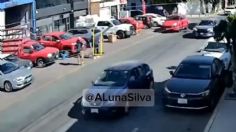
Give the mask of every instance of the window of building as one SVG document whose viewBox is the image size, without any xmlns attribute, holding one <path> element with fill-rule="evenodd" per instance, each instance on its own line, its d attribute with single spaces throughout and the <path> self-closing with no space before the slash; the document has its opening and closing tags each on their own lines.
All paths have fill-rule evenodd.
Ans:
<svg viewBox="0 0 236 132">
<path fill-rule="evenodd" d="M 64 4 L 68 4 L 69 3 L 68 0 L 36 0 L 36 7 L 37 9 L 49 7 L 60 5 Z"/>
</svg>

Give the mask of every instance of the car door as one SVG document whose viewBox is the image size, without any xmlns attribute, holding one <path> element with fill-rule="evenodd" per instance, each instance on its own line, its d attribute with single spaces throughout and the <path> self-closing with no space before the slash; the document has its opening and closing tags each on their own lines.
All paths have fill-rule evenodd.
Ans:
<svg viewBox="0 0 236 132">
<path fill-rule="evenodd" d="M 147 64 L 143 64 L 142 66 L 143 72 L 145 73 L 144 76 L 145 81 L 144 79 L 145 83 L 145 85 L 148 89 L 150 84 L 153 80 L 154 82 L 153 77 L 153 72 Z"/>
<path fill-rule="evenodd" d="M 44 35 L 43 37 L 42 35 L 42 38 L 40 42 L 42 42 L 40 43 L 46 47 L 53 47 L 51 46 L 55 44 L 52 43 L 55 43 L 51 40 L 53 40 L 52 36 L 48 35 Z"/>
<path fill-rule="evenodd" d="M 33 49 L 29 46 L 24 46 L 21 53 L 20 58 L 29 60 L 33 61 L 32 52 L 33 54 Z"/>
<path fill-rule="evenodd" d="M 135 68 L 131 70 L 131 75 L 130 73 L 131 76 L 129 77 L 132 78 L 131 81 L 132 79 L 132 83 L 128 85 L 130 86 L 129 87 L 133 89 L 137 89 L 141 87 L 140 84 L 140 78 L 139 73 L 137 69 L 138 68 Z"/>
<path fill-rule="evenodd" d="M 218 94 L 221 90 L 222 89 L 222 85 L 224 81 L 223 68 L 224 68 L 223 64 L 220 60 L 216 59 L 215 59 L 213 63 L 213 79 L 214 89 L 214 93 Z"/>
</svg>

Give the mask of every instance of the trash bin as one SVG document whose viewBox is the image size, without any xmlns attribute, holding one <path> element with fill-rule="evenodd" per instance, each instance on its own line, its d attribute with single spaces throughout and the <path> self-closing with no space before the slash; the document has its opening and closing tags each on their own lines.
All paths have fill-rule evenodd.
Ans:
<svg viewBox="0 0 236 132">
<path fill-rule="evenodd" d="M 109 34 L 108 37 L 108 41 L 112 43 L 116 42 L 117 40 L 117 36 L 114 34 Z"/>
</svg>

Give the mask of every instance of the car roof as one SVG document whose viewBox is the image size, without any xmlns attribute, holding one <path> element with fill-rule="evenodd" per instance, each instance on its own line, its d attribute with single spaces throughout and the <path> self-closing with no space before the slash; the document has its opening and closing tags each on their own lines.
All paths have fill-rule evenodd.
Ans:
<svg viewBox="0 0 236 132">
<path fill-rule="evenodd" d="M 124 62 L 118 63 L 104 70 L 120 70 L 121 71 L 126 70 L 132 70 L 132 69 L 137 67 L 143 64 L 145 64 L 137 61 L 128 61 Z"/>
<path fill-rule="evenodd" d="M 54 35 L 58 36 L 66 33 L 64 32 L 49 32 L 51 33 L 47 33 L 43 35 Z"/>
<path fill-rule="evenodd" d="M 189 56 L 184 59 L 181 63 L 184 64 L 188 63 L 199 64 L 210 64 L 208 65 L 212 64 L 215 59 L 214 57 L 208 56 L 194 55 L 193 56 Z"/>
<path fill-rule="evenodd" d="M 3 59 L 8 56 L 12 54 L 0 54 L 0 59 Z"/>
<path fill-rule="evenodd" d="M 6 63 L 11 63 L 11 62 L 3 60 L 0 60 L 0 65 L 2 65 Z"/>
</svg>

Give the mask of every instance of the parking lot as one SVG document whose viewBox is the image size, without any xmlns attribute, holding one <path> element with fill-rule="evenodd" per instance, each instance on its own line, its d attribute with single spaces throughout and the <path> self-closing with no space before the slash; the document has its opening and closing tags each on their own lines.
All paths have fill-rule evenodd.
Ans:
<svg viewBox="0 0 236 132">
<path fill-rule="evenodd" d="M 212 113 L 198 112 L 164 110 L 161 104 L 161 98 L 165 83 L 170 77 L 169 72 L 173 66 L 177 66 L 180 61 L 189 55 L 198 54 L 197 51 L 206 40 L 204 39 L 194 39 L 189 36 L 190 29 L 176 33 L 158 33 L 154 27 L 153 29 L 145 30 L 137 35 L 127 39 L 123 39 L 113 44 L 109 43 L 105 43 L 105 55 L 97 59 L 86 59 L 85 65 L 79 66 L 75 58 L 71 58 L 64 60 L 59 60 L 54 64 L 44 68 L 33 68 L 34 81 L 30 87 L 10 93 L 0 92 L 0 131 L 6 132 L 23 131 L 45 132 L 50 131 L 90 131 L 106 132 L 110 131 L 139 132 L 155 131 L 170 132 L 202 132 Z M 105 68 L 117 62 L 125 61 L 126 60 L 136 60 L 145 62 L 150 65 L 154 72 L 156 96 L 154 107 L 140 108 L 135 108 L 131 110 L 129 115 L 116 119 L 92 119 L 84 120 L 81 116 L 81 112 L 77 103 L 73 103 L 80 98 L 83 89 L 90 87 L 91 83 L 101 72 Z M 192 24 L 200 20 L 191 19 Z"/>
</svg>

